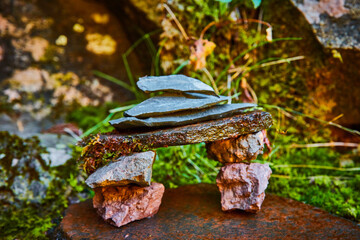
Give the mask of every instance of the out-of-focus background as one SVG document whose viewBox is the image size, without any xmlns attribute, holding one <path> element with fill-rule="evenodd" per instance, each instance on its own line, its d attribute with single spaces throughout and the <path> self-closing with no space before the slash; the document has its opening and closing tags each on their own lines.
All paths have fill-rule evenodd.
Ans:
<svg viewBox="0 0 360 240">
<path fill-rule="evenodd" d="M 254 102 L 273 115 L 274 125 L 268 132 L 269 143 L 265 152 L 257 161 L 270 164 L 273 174 L 267 191 L 313 205 L 354 221 L 360 222 L 360 132 L 360 3 L 355 0 L 242 0 L 196 1 L 182 0 L 152 1 L 115 0 L 1 0 L 0 5 L 0 197 L 1 204 L 0 229 L 3 238 L 42 238 L 51 237 L 68 205 L 93 197 L 93 192 L 84 183 L 86 176 L 77 160 L 82 149 L 75 145 L 82 137 L 112 130 L 107 120 L 122 117 L 122 111 L 149 97 L 137 89 L 135 83 L 140 76 L 151 75 L 183 74 L 197 78 L 210 85 L 220 94 L 233 97 L 232 102 Z M 200 182 L 214 183 L 220 164 L 207 158 L 204 144 L 158 149 L 153 174 L 154 179 L 169 188 Z"/>
</svg>

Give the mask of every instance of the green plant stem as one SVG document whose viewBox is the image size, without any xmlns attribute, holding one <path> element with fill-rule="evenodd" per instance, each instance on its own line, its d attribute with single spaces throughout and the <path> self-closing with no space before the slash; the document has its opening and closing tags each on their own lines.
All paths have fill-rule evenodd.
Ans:
<svg viewBox="0 0 360 240">
<path fill-rule="evenodd" d="M 297 164 L 284 164 L 276 165 L 272 163 L 267 161 L 256 160 L 252 161 L 255 162 L 264 164 L 268 164 L 272 167 L 270 168 L 313 168 L 327 170 L 331 170 L 349 172 L 360 171 L 360 168 L 343 168 L 328 166 L 315 165 Z"/>
<path fill-rule="evenodd" d="M 319 169 L 330 170 L 350 172 L 356 171 L 360 171 L 360 168 L 343 168 L 328 166 L 310 165 L 304 165 L 306 164 L 301 165 L 291 164 L 286 164 L 282 165 L 273 165 L 270 167 L 275 168 L 308 168 Z"/>
<path fill-rule="evenodd" d="M 301 60 L 306 58 L 303 56 L 295 56 L 297 57 L 293 57 L 281 59 L 274 61 L 261 64 L 260 64 L 259 68 L 265 67 L 273 65 L 285 63 L 289 63 L 293 61 L 296 61 Z"/>
<path fill-rule="evenodd" d="M 138 90 L 137 92 L 136 87 L 134 79 L 129 65 L 127 59 L 127 55 L 123 54 L 122 57 L 123 61 L 126 71 L 126 72 L 131 84 L 132 91 L 135 95 L 137 99 L 138 97 Z"/>
<path fill-rule="evenodd" d="M 313 176 L 301 177 L 296 177 L 285 175 L 272 174 L 271 177 L 271 178 L 275 178 L 290 179 L 308 179 L 325 178 L 342 179 L 353 179 L 353 177 L 348 177 L 336 176 L 320 175 Z"/>
<path fill-rule="evenodd" d="M 125 111 L 137 105 L 138 104 L 133 104 L 125 106 L 112 109 L 108 112 L 112 113 L 115 113 Z"/>
<path fill-rule="evenodd" d="M 190 63 L 190 60 L 187 60 L 185 61 L 178 66 L 172 73 L 173 74 L 177 74 L 186 66 Z"/>
<path fill-rule="evenodd" d="M 104 120 L 96 124 L 96 125 L 89 129 L 84 133 L 80 136 L 80 138 L 84 138 L 85 137 L 92 133 L 101 127 L 110 120 L 115 113 L 110 113 Z"/>
<path fill-rule="evenodd" d="M 112 76 L 106 74 L 97 70 L 94 70 L 93 73 L 95 75 L 110 81 L 121 86 L 122 87 L 132 92 L 133 92 L 133 88 L 129 85 L 123 81 L 116 78 Z"/>
<path fill-rule="evenodd" d="M 129 64 L 127 60 L 127 56 L 143 41 L 149 39 L 150 36 L 157 33 L 161 31 L 160 29 L 159 29 L 146 34 L 145 34 L 132 45 L 130 47 L 122 56 L 123 61 L 126 71 L 128 77 L 131 85 L 132 91 L 135 95 L 137 99 L 140 99 L 140 95 L 136 88 L 136 86 L 134 78 L 130 68 Z"/>
</svg>

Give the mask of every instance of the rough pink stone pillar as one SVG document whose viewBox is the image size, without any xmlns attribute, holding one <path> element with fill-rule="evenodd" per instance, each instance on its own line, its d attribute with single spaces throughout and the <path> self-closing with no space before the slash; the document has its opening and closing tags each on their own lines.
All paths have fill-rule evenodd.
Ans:
<svg viewBox="0 0 360 240">
<path fill-rule="evenodd" d="M 225 211 L 235 209 L 240 209 L 249 212 L 258 212 L 260 209 L 265 196 L 265 190 L 268 184 L 268 180 L 272 172 L 270 168 L 267 164 L 253 163 L 248 164 L 246 163 L 231 163 L 221 168 L 216 180 L 218 188 L 221 193 L 221 200 L 222 210 Z"/>
<path fill-rule="evenodd" d="M 264 139 L 264 135 L 260 130 L 260 132 L 239 136 L 241 137 L 211 142 L 206 144 L 207 152 L 209 158 L 216 160 L 223 163 L 248 162 L 257 158 L 258 154 L 263 154 Z"/>
<path fill-rule="evenodd" d="M 97 210 L 98 214 L 106 221 L 115 226 L 119 227 L 133 221 L 153 216 L 158 212 L 165 188 L 162 184 L 153 182 L 149 187 L 142 187 L 130 185 L 118 187 L 101 187 L 95 189 L 95 195 L 93 199 L 93 205 Z"/>
</svg>

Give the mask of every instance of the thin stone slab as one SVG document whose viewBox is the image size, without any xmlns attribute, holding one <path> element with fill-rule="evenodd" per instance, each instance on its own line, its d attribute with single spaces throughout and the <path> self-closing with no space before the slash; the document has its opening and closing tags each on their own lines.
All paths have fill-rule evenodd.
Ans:
<svg viewBox="0 0 360 240">
<path fill-rule="evenodd" d="M 160 91 L 167 92 L 194 92 L 208 94 L 212 95 L 216 95 L 213 88 L 199 80 L 183 75 L 169 75 L 167 76 L 150 76 L 139 78 L 137 85 L 141 90 L 147 93 Z"/>
<path fill-rule="evenodd" d="M 140 103 L 136 106 L 124 112 L 124 116 L 131 117 L 143 118 L 150 117 L 154 117 L 187 110 L 193 110 L 206 108 L 227 100 L 227 97 L 223 96 L 215 96 L 205 95 L 201 98 L 189 98 L 184 96 L 178 95 L 168 96 L 170 95 L 163 95 L 150 98 Z"/>
<path fill-rule="evenodd" d="M 146 151 L 148 152 L 134 153 L 127 156 L 123 156 L 116 160 L 116 161 L 98 169 L 87 178 L 86 183 L 89 187 L 93 188 L 111 186 L 124 186 L 130 184 L 135 184 L 141 186 L 149 186 L 151 182 L 152 172 L 152 168 L 156 153 L 153 151 Z"/>
<path fill-rule="evenodd" d="M 65 215 L 60 225 L 60 229 L 66 238 L 71 239 L 171 239 L 359 239 L 360 233 L 360 227 L 354 222 L 330 214 L 318 208 L 293 200 L 271 194 L 267 194 L 262 206 L 262 210 L 256 214 L 249 213 L 239 210 L 225 212 L 221 211 L 220 194 L 216 185 L 203 184 L 185 186 L 175 189 L 166 189 L 158 212 L 153 218 L 133 222 L 119 228 L 114 227 L 103 221 L 93 208 L 91 200 L 70 206 Z"/>
<path fill-rule="evenodd" d="M 244 112 L 247 108 L 256 107 L 256 104 L 244 103 L 238 104 L 229 104 L 217 105 L 210 108 L 203 109 L 201 110 L 188 112 L 188 111 L 183 112 L 179 112 L 171 115 L 158 117 L 152 117 L 144 119 L 140 119 L 135 117 L 125 117 L 118 119 L 110 121 L 109 122 L 112 126 L 119 130 L 129 129 L 143 127 L 158 127 L 179 126 L 184 125 L 210 120 L 218 119 L 232 116 Z"/>
</svg>

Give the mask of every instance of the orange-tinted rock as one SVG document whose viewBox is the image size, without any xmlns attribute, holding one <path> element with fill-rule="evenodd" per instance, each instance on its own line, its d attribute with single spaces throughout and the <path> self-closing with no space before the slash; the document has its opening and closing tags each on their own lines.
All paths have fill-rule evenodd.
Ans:
<svg viewBox="0 0 360 240">
<path fill-rule="evenodd" d="M 272 172 L 270 168 L 267 164 L 253 163 L 248 164 L 244 163 L 235 163 L 229 164 L 221 168 L 216 180 L 218 188 L 221 193 L 221 203 L 223 211 L 238 209 L 250 212 L 258 212 L 260 209 L 265 197 L 265 190 L 268 184 L 268 180 Z"/>
<path fill-rule="evenodd" d="M 151 217 L 158 212 L 165 189 L 163 185 L 159 183 L 153 183 L 148 187 L 131 186 L 133 185 L 121 187 L 111 187 L 95 188 L 95 195 L 93 199 L 93 205 L 97 210 L 98 213 L 104 220 L 113 225 L 119 227 L 128 223 L 145 218 Z"/>
<path fill-rule="evenodd" d="M 261 131 L 256 133 L 244 135 L 237 138 L 223 140 L 212 142 L 206 144 L 207 151 L 209 158 L 225 163 L 248 162 L 257 158 L 258 154 L 262 154 L 263 152 L 264 141 L 264 137 Z"/>
</svg>

